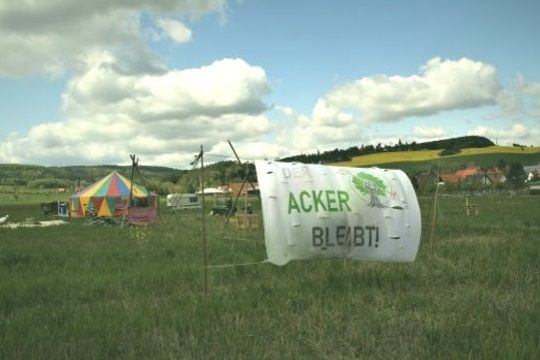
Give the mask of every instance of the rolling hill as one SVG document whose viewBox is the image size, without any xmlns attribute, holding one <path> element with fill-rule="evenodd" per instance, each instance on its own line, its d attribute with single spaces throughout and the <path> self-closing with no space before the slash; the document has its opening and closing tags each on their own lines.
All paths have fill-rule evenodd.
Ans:
<svg viewBox="0 0 540 360">
<path fill-rule="evenodd" d="M 130 178 L 131 166 L 102 165 L 98 166 L 79 166 L 49 167 L 34 165 L 10 164 L 0 164 L 0 186 L 24 186 L 34 188 L 38 188 L 75 187 L 79 182 L 83 185 L 89 184 L 105 176 L 113 171 L 116 171 Z M 159 182 L 163 182 L 167 181 L 174 182 L 187 171 L 164 167 L 150 166 L 139 166 L 139 173 L 145 180 Z"/>
<path fill-rule="evenodd" d="M 369 145 L 341 150 L 337 149 L 322 153 L 294 156 L 281 159 L 281 161 L 296 161 L 306 163 L 321 163 L 338 166 L 359 167 L 379 166 L 379 167 L 400 169 L 409 173 L 415 173 L 429 171 L 437 167 L 446 171 L 453 171 L 472 164 L 483 167 L 494 167 L 502 161 L 507 163 L 517 162 L 525 166 L 540 163 L 540 147 L 510 146 L 496 146 L 487 138 L 475 136 L 466 136 L 422 143 L 400 143 L 393 145 Z M 19 187 L 52 189 L 61 187 L 74 188 L 79 184 L 83 185 L 91 183 L 113 171 L 117 171 L 128 177 L 131 170 L 130 166 L 119 166 L 115 165 L 48 167 L 34 165 L 0 164 L 0 189 L 8 187 Z M 150 188 L 161 193 L 181 190 L 188 192 L 196 191 L 199 183 L 197 171 L 183 170 L 153 166 L 139 166 L 139 174 Z M 245 167 L 229 160 L 207 165 L 206 181 L 211 187 L 231 182 L 243 181 L 245 174 Z M 251 164 L 249 180 L 256 181 L 253 166 Z"/>
<path fill-rule="evenodd" d="M 356 156 L 348 161 L 333 162 L 332 165 L 338 166 L 359 167 L 379 166 L 389 168 L 397 168 L 409 172 L 417 172 L 428 171 L 435 166 L 440 166 L 441 169 L 452 170 L 465 167 L 473 163 L 478 166 L 489 167 L 495 166 L 502 159 L 506 162 L 518 162 L 524 165 L 531 165 L 540 163 L 540 147 L 500 146 L 490 146 L 479 148 L 462 148 L 457 154 L 442 156 L 440 150 L 428 150 L 385 152 Z"/>
</svg>

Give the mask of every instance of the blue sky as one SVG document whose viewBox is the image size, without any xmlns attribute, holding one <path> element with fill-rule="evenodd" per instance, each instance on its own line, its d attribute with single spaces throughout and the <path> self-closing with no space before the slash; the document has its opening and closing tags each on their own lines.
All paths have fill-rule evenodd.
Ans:
<svg viewBox="0 0 540 360">
<path fill-rule="evenodd" d="M 377 142 L 424 141 L 454 136 L 484 135 L 501 144 L 540 145 L 540 42 L 535 39 L 540 32 L 540 1 L 307 1 L 143 0 L 129 6 L 119 0 L 89 2 L 58 0 L 37 5 L 8 2 L 0 5 L 0 47 L 4 55 L 0 62 L 0 162 L 50 165 L 127 163 L 129 153 L 138 153 L 142 163 L 185 168 L 201 143 L 211 152 L 229 154 L 226 140 L 231 138 L 244 158 L 273 158 L 287 155 Z"/>
</svg>

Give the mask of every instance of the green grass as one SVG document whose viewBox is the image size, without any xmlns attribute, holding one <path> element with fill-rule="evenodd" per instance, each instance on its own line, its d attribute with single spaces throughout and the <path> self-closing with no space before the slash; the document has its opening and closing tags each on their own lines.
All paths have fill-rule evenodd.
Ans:
<svg viewBox="0 0 540 360">
<path fill-rule="evenodd" d="M 14 205 L 22 205 L 20 204 L 33 205 L 38 204 L 43 202 L 62 201 L 67 201 L 71 194 L 63 193 L 59 193 L 51 192 L 47 191 L 39 193 L 35 193 L 28 190 L 23 192 L 0 193 L 0 206 L 13 204 Z"/>
<path fill-rule="evenodd" d="M 540 359 L 540 297 L 539 197 L 479 197 L 472 200 L 480 205 L 480 215 L 466 218 L 463 208 L 464 199 L 456 196 L 442 196 L 440 202 L 433 245 L 429 243 L 429 224 L 431 220 L 431 197 L 420 197 L 424 228 L 420 251 L 416 262 L 409 264 L 375 263 L 335 260 L 294 261 L 283 267 L 266 264 L 209 270 L 209 296 L 204 297 L 202 245 L 200 238 L 200 214 L 196 212 L 162 213 L 160 225 L 145 227 L 84 226 L 84 221 L 74 221 L 65 226 L 42 229 L 0 229 L 0 359 L 114 358 L 153 359 L 445 359 L 449 358 L 494 359 Z M 226 239 L 222 237 L 223 218 L 208 218 L 208 258 L 211 265 L 253 262 L 266 258 L 262 230 L 237 230 L 229 226 Z M 10 204 L 0 206 L 0 213 L 18 212 L 17 218 L 40 217 L 37 206 Z"/>
</svg>

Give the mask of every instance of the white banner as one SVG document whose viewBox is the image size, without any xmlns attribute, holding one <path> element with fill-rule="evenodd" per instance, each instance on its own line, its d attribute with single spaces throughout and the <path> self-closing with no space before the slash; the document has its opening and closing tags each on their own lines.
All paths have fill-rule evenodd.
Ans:
<svg viewBox="0 0 540 360">
<path fill-rule="evenodd" d="M 277 265 L 283 265 L 292 260 L 316 258 L 345 257 L 361 260 L 390 261 L 414 261 L 418 250 L 421 231 L 421 221 L 419 205 L 413 187 L 405 173 L 399 170 L 391 170 L 375 168 L 359 168 L 337 167 L 268 161 L 257 161 L 256 167 L 262 202 L 266 248 L 269 261 Z"/>
</svg>

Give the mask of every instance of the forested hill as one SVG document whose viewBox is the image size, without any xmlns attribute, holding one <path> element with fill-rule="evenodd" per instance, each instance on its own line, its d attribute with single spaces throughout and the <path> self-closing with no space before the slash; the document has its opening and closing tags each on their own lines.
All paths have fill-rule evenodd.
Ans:
<svg viewBox="0 0 540 360">
<path fill-rule="evenodd" d="M 50 189 L 65 188 L 69 191 L 73 191 L 78 185 L 85 186 L 94 182 L 114 171 L 116 171 L 130 179 L 131 174 L 131 166 L 104 165 L 100 166 L 82 166 L 48 167 L 32 165 L 0 164 L 0 191 L 12 192 L 14 187 L 19 187 L 35 189 Z M 151 190 L 163 194 L 174 192 L 193 192 L 199 189 L 199 172 L 195 170 L 179 170 L 166 167 L 146 166 L 139 166 L 135 175 L 135 180 L 145 185 Z M 205 182 L 207 186 L 215 186 L 235 182 L 241 182 L 246 176 L 246 167 L 231 161 L 223 161 L 205 166 Z M 248 179 L 252 181 L 256 181 L 254 166 L 249 164 Z"/>
<path fill-rule="evenodd" d="M 100 166 L 81 166 L 47 167 L 34 165 L 0 164 L 0 185 L 5 186 L 23 186 L 31 188 L 57 188 L 64 187 L 69 188 L 77 186 L 79 183 L 82 185 L 90 184 L 114 171 L 130 178 L 131 174 L 131 166 L 102 165 Z M 185 170 L 179 170 L 166 167 L 148 166 L 138 166 L 137 177 L 146 182 L 171 182 L 175 183 L 182 174 L 186 172 Z"/>
<path fill-rule="evenodd" d="M 455 138 L 419 143 L 413 142 L 409 143 L 399 140 L 397 144 L 393 145 L 382 145 L 384 144 L 354 146 L 344 150 L 336 149 L 322 153 L 299 155 L 284 158 L 280 161 L 296 161 L 306 163 L 331 163 L 351 160 L 353 157 L 381 152 L 411 151 L 422 150 L 441 150 L 443 155 L 457 154 L 461 149 L 468 148 L 481 148 L 495 145 L 492 141 L 484 137 L 478 136 L 464 136 Z"/>
<path fill-rule="evenodd" d="M 49 189 L 62 188 L 75 189 L 79 184 L 83 186 L 93 183 L 111 172 L 116 171 L 129 178 L 131 171 L 131 167 L 110 165 L 96 166 L 82 166 L 48 167 L 32 165 L 0 164 L 0 191 L 12 191 L 11 187 L 19 187 Z M 336 150 L 314 154 L 293 156 L 281 159 L 281 161 L 296 161 L 306 163 L 332 163 L 348 161 L 357 156 L 378 153 L 386 153 L 399 151 L 440 150 L 439 156 L 458 154 L 461 149 L 489 147 L 495 145 L 489 139 L 477 136 L 467 136 L 442 140 L 419 143 L 404 143 L 400 141 L 394 145 L 362 145 L 343 150 Z M 179 170 L 166 167 L 148 166 L 139 166 L 136 180 L 145 184 L 151 190 L 164 194 L 172 192 L 195 192 L 199 187 L 199 172 L 195 170 Z M 232 161 L 223 161 L 205 166 L 205 186 L 216 186 L 233 182 L 240 182 L 247 177 L 251 181 L 256 181 L 256 176 L 253 164 L 249 164 L 247 168 Z"/>
</svg>

